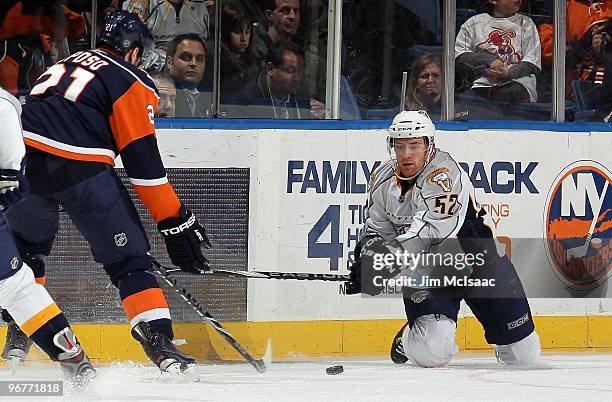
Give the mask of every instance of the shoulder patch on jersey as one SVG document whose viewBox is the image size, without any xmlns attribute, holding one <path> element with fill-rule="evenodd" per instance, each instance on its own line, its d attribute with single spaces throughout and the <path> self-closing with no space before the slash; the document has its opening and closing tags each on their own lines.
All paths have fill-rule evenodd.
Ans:
<svg viewBox="0 0 612 402">
<path fill-rule="evenodd" d="M 451 179 L 449 175 L 450 170 L 446 167 L 440 167 L 435 169 L 426 176 L 426 181 L 436 184 L 441 187 L 444 192 L 449 192 L 452 190 L 453 184 Z"/>
<path fill-rule="evenodd" d="M 387 161 L 381 165 L 371 173 L 370 178 L 370 187 L 372 191 L 373 191 L 385 181 L 394 176 L 394 166 L 391 161 Z"/>
</svg>

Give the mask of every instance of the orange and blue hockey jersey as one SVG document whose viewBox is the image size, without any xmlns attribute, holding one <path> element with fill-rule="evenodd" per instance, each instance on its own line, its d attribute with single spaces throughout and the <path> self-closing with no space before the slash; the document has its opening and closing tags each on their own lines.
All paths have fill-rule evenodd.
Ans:
<svg viewBox="0 0 612 402">
<path fill-rule="evenodd" d="M 44 152 L 68 159 L 92 162 L 101 162 L 114 166 L 115 158 L 120 155 L 127 174 L 139 197 L 157 222 L 169 217 L 179 216 L 180 201 L 167 179 L 166 174 L 158 148 L 153 118 L 159 101 L 159 95 L 154 83 L 148 74 L 106 50 L 97 49 L 76 53 L 57 63 L 40 76 L 23 106 L 22 120 L 26 145 Z"/>
</svg>

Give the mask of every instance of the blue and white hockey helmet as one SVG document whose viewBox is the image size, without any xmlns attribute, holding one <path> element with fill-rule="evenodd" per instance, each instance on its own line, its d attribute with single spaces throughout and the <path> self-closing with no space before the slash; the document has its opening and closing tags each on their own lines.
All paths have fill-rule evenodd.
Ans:
<svg viewBox="0 0 612 402">
<path fill-rule="evenodd" d="M 119 9 L 116 9 L 107 14 L 104 20 L 102 32 L 97 39 L 96 46 L 101 45 L 117 52 L 122 55 L 126 54 L 130 49 L 136 46 L 142 48 L 141 55 L 153 45 L 153 39 L 146 25 L 140 19 L 138 14 Z"/>
</svg>

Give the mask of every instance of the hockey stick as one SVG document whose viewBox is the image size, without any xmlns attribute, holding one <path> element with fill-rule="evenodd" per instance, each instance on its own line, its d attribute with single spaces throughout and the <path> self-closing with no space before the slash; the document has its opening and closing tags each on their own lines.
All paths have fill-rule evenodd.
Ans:
<svg viewBox="0 0 612 402">
<path fill-rule="evenodd" d="M 595 212 L 593 208 L 593 219 L 590 226 L 589 231 L 586 237 L 585 242 L 583 245 L 572 248 L 566 251 L 566 260 L 569 261 L 572 256 L 579 258 L 584 257 L 587 253 L 589 245 L 590 246 L 593 233 L 599 217 L 600 212 L 604 202 L 609 182 L 606 180 L 604 187 L 602 191 L 601 197 L 598 201 L 598 205 Z"/>
<path fill-rule="evenodd" d="M 199 303 L 175 278 L 169 276 L 169 271 L 157 261 L 153 256 L 149 255 L 154 266 L 154 272 L 179 294 L 184 301 L 197 312 L 204 321 L 212 326 L 214 330 L 222 336 L 238 353 L 260 373 L 266 372 L 266 363 L 263 361 L 271 358 L 270 341 L 268 341 L 267 350 L 262 359 L 256 359 L 250 355 L 248 351 L 238 343 L 234 337 L 207 311 Z"/>
<path fill-rule="evenodd" d="M 341 281 L 350 281 L 349 275 L 318 273 L 303 273 L 281 272 L 269 271 L 271 272 L 255 271 L 237 271 L 221 269 L 213 269 L 204 272 L 200 275 L 205 276 L 243 277 L 246 278 L 273 279 L 311 280 L 326 281 L 332 281 L 336 282 Z M 171 273 L 181 271 L 177 268 L 170 268 L 166 267 L 165 269 L 167 273 Z"/>
</svg>

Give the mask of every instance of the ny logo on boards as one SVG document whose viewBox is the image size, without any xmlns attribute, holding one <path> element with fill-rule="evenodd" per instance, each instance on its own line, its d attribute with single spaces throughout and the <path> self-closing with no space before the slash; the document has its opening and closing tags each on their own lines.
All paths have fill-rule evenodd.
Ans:
<svg viewBox="0 0 612 402">
<path fill-rule="evenodd" d="M 605 282 L 612 272 L 610 236 L 612 232 L 612 195 L 611 186 L 612 176 L 607 168 L 595 161 L 578 161 L 564 168 L 552 184 L 546 203 L 544 221 L 545 245 L 547 255 L 557 277 L 568 287 L 577 290 L 590 290 Z"/>
</svg>

